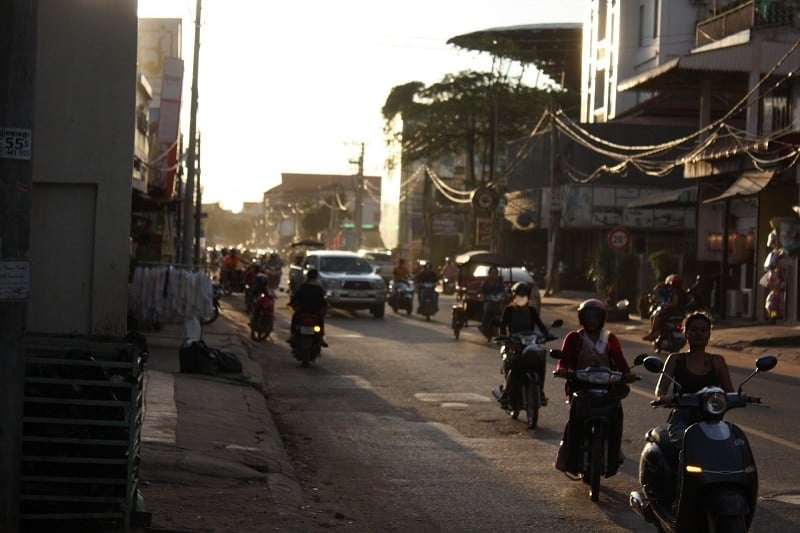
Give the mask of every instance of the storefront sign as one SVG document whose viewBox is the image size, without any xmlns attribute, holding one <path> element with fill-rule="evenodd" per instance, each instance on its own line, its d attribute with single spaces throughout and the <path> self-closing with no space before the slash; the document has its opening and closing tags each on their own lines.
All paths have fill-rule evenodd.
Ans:
<svg viewBox="0 0 800 533">
<path fill-rule="evenodd" d="M 26 261 L 0 261 L 0 300 L 27 299 L 30 291 L 30 264 Z"/>
</svg>

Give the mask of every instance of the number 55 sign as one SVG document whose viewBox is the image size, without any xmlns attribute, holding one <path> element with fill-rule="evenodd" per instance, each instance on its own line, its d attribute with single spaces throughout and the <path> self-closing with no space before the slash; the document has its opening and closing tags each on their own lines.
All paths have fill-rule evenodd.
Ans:
<svg viewBox="0 0 800 533">
<path fill-rule="evenodd" d="M 0 127 L 0 158 L 10 159 L 31 160 L 31 155 L 32 134 L 30 129 Z"/>
</svg>

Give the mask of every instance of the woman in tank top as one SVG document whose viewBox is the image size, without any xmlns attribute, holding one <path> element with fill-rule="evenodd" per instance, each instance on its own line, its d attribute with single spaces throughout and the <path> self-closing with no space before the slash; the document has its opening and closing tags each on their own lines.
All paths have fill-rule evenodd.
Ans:
<svg viewBox="0 0 800 533">
<path fill-rule="evenodd" d="M 693 393 L 709 386 L 719 386 L 728 393 L 734 390 L 726 361 L 722 355 L 707 353 L 706 348 L 710 338 L 712 327 L 712 318 L 704 312 L 693 312 L 684 319 L 684 329 L 690 349 L 686 352 L 670 354 L 665 362 L 664 371 L 660 377 L 655 392 L 656 397 L 663 403 L 668 403 L 672 394 L 676 392 Z M 689 412 L 673 408 L 668 420 L 670 439 L 673 445 L 680 449 L 685 429 L 694 422 Z M 672 380 L 680 384 L 680 388 L 674 385 Z"/>
</svg>

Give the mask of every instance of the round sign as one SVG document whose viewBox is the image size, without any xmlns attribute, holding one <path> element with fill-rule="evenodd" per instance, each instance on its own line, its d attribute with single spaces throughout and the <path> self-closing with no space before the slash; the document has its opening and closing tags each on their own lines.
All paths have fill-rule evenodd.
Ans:
<svg viewBox="0 0 800 533">
<path fill-rule="evenodd" d="M 618 227 L 611 230 L 608 235 L 608 241 L 610 246 L 614 249 L 618 251 L 626 250 L 629 246 L 631 242 L 631 234 L 624 228 Z"/>
</svg>

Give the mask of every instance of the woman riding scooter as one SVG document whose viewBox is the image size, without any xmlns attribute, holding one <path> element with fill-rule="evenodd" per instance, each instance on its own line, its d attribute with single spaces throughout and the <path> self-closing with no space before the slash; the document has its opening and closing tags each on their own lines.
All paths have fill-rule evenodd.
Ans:
<svg viewBox="0 0 800 533">
<path fill-rule="evenodd" d="M 724 357 L 718 354 L 710 354 L 705 351 L 709 341 L 712 327 L 712 318 L 703 312 L 696 312 L 689 315 L 684 321 L 684 329 L 689 346 L 689 351 L 684 353 L 672 353 L 667 357 L 664 368 L 656 387 L 655 394 L 660 403 L 667 403 L 671 395 L 669 388 L 676 382 L 680 384 L 680 393 L 694 393 L 707 386 L 720 386 L 726 393 L 734 390 L 729 370 Z M 670 442 L 674 448 L 676 457 L 681 445 L 684 432 L 694 421 L 686 412 L 679 409 L 673 409 L 668 419 Z"/>
<path fill-rule="evenodd" d="M 570 370 L 577 370 L 592 366 L 604 366 L 623 373 L 626 382 L 634 381 L 635 377 L 623 355 L 620 342 L 616 335 L 603 327 L 608 316 L 605 304 L 597 299 L 590 299 L 581 303 L 578 308 L 578 318 L 582 329 L 569 332 L 564 339 L 562 345 L 562 355 L 553 374 L 560 377 L 567 377 Z M 577 473 L 577 464 L 583 437 L 583 426 L 579 413 L 574 412 L 576 403 L 571 403 L 570 414 L 558 452 L 555 466 L 559 470 L 567 472 Z M 623 416 L 621 401 L 615 409 L 613 432 L 609 435 L 609 455 L 619 456 L 621 462 L 621 443 Z M 609 465 L 609 470 L 614 474 L 618 465 Z M 571 393 L 568 380 L 567 385 L 567 395 Z"/>
<path fill-rule="evenodd" d="M 524 282 L 517 282 L 512 288 L 512 300 L 505 308 L 501 318 L 500 335 L 508 335 L 521 331 L 533 331 L 538 327 L 539 331 L 546 337 L 550 337 L 549 331 L 544 324 L 535 308 L 528 304 L 533 290 L 530 285 Z M 538 382 L 540 390 L 541 405 L 545 406 L 549 403 L 544 391 L 546 361 L 542 351 L 542 359 L 538 363 L 537 373 L 539 378 Z M 506 368 L 505 373 L 505 381 L 500 399 L 501 404 L 508 403 L 507 393 L 513 378 L 513 368 Z"/>
</svg>

